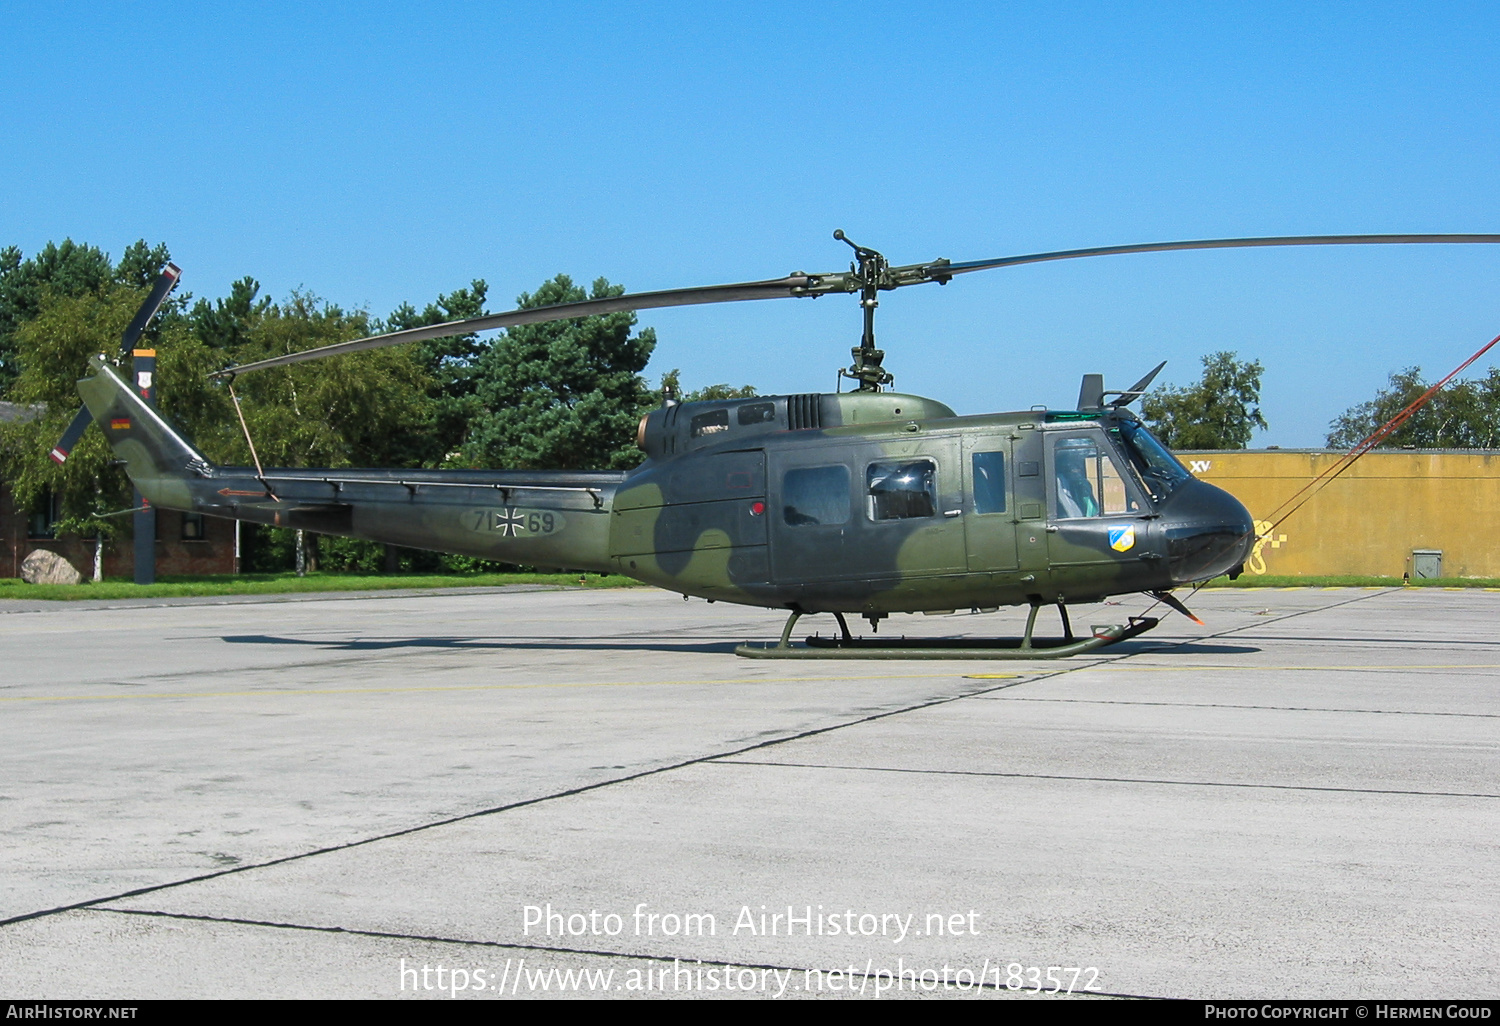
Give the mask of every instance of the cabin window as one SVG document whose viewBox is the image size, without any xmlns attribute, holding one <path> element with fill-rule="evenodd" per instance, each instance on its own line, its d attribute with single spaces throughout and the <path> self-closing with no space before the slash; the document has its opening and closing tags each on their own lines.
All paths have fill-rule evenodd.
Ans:
<svg viewBox="0 0 1500 1026">
<path fill-rule="evenodd" d="M 975 512 L 980 514 L 1003 513 L 1006 509 L 1005 476 L 1005 453 L 998 452 L 975 452 L 972 456 L 972 483 Z"/>
<path fill-rule="evenodd" d="M 729 431 L 729 419 L 728 410 L 722 408 L 695 415 L 692 419 L 690 425 L 690 433 L 693 438 L 702 437 Z"/>
<path fill-rule="evenodd" d="M 869 519 L 877 521 L 930 517 L 936 512 L 935 464 L 929 459 L 894 462 L 882 462 L 871 464 L 867 472 L 867 499 Z"/>
<path fill-rule="evenodd" d="M 1103 516 L 1139 512 L 1138 505 L 1131 497 L 1119 469 L 1097 439 L 1088 437 L 1059 438 L 1054 449 L 1055 490 L 1054 515 L 1060 519 Z"/>
<path fill-rule="evenodd" d="M 738 423 L 742 426 L 746 426 L 774 422 L 776 418 L 775 402 L 764 402 L 744 405 L 738 408 Z"/>
<path fill-rule="evenodd" d="M 848 522 L 850 505 L 849 470 L 844 464 L 818 467 L 788 469 L 783 479 L 783 516 L 785 523 L 792 526 L 836 525 Z"/>
</svg>

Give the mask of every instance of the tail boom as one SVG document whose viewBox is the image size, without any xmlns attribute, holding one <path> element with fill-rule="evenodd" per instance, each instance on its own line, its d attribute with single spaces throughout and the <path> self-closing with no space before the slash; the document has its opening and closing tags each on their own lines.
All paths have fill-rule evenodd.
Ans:
<svg viewBox="0 0 1500 1026">
<path fill-rule="evenodd" d="M 153 505 L 268 525 L 359 538 L 388 544 L 463 554 L 496 561 L 602 572 L 616 569 L 608 554 L 610 511 L 624 472 L 326 469 L 266 469 L 263 475 L 252 468 L 215 466 L 158 413 L 142 401 L 101 358 L 94 359 L 95 376 L 79 382 L 80 393 L 138 490 Z"/>
</svg>

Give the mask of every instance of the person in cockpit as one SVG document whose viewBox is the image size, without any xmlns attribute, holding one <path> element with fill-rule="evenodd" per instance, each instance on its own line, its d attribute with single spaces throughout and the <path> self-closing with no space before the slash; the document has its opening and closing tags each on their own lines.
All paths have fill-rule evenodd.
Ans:
<svg viewBox="0 0 1500 1026">
<path fill-rule="evenodd" d="M 1089 461 L 1094 452 L 1093 447 L 1083 440 L 1083 445 L 1070 445 L 1067 440 L 1059 444 L 1055 454 L 1056 480 L 1057 489 L 1056 516 L 1060 518 L 1094 517 L 1100 515 L 1100 507 L 1089 477 Z"/>
</svg>

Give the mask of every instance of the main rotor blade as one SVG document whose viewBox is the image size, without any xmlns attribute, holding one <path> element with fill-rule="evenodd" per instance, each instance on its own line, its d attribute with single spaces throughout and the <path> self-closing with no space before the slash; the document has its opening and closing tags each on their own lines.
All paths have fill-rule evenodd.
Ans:
<svg viewBox="0 0 1500 1026">
<path fill-rule="evenodd" d="M 1110 404 L 1115 408 L 1120 408 L 1128 405 L 1143 394 L 1155 378 L 1168 362 L 1164 360 L 1128 389 L 1118 394 L 1118 397 Z"/>
<path fill-rule="evenodd" d="M 1393 244 L 1500 244 L 1500 234 L 1373 234 L 1369 235 L 1321 235 L 1199 240 L 1088 248 L 1013 256 L 945 265 L 935 269 L 946 275 L 1017 265 L 1087 257 L 1184 250 L 1326 245 Z"/>
<path fill-rule="evenodd" d="M 630 294 L 523 309 L 368 337 L 230 367 L 215 373 L 210 377 L 233 377 L 243 373 L 320 359 L 330 356 L 492 329 L 624 311 L 822 294 L 808 289 L 821 281 L 819 277 L 797 273 L 781 279 Z"/>
<path fill-rule="evenodd" d="M 253 371 L 321 359 L 330 356 L 498 328 L 624 311 L 779 298 L 813 297 L 829 293 L 859 291 L 867 284 L 853 268 L 848 272 L 821 274 L 794 273 L 780 279 L 622 295 L 506 312 L 363 338 L 229 367 L 209 376 L 226 379 Z M 1086 257 L 1180 250 L 1322 245 L 1448 243 L 1500 243 L 1500 234 L 1413 234 L 1405 235 L 1329 235 L 1200 240 L 1102 247 L 1020 255 L 954 264 L 944 259 L 883 270 L 874 284 L 882 291 L 935 281 L 945 283 L 956 274 L 1033 263 Z"/>
</svg>

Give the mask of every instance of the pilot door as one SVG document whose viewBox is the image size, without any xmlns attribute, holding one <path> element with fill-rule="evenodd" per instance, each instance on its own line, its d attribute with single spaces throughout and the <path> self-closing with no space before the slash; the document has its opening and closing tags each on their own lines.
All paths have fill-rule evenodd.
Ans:
<svg viewBox="0 0 1500 1026">
<path fill-rule="evenodd" d="M 1049 552 L 1054 573 L 1068 574 L 1069 569 L 1089 570 L 1112 564 L 1138 566 L 1151 549 L 1153 512 L 1121 460 L 1099 430 L 1046 433 L 1048 484 L 1047 489 Z"/>
</svg>

